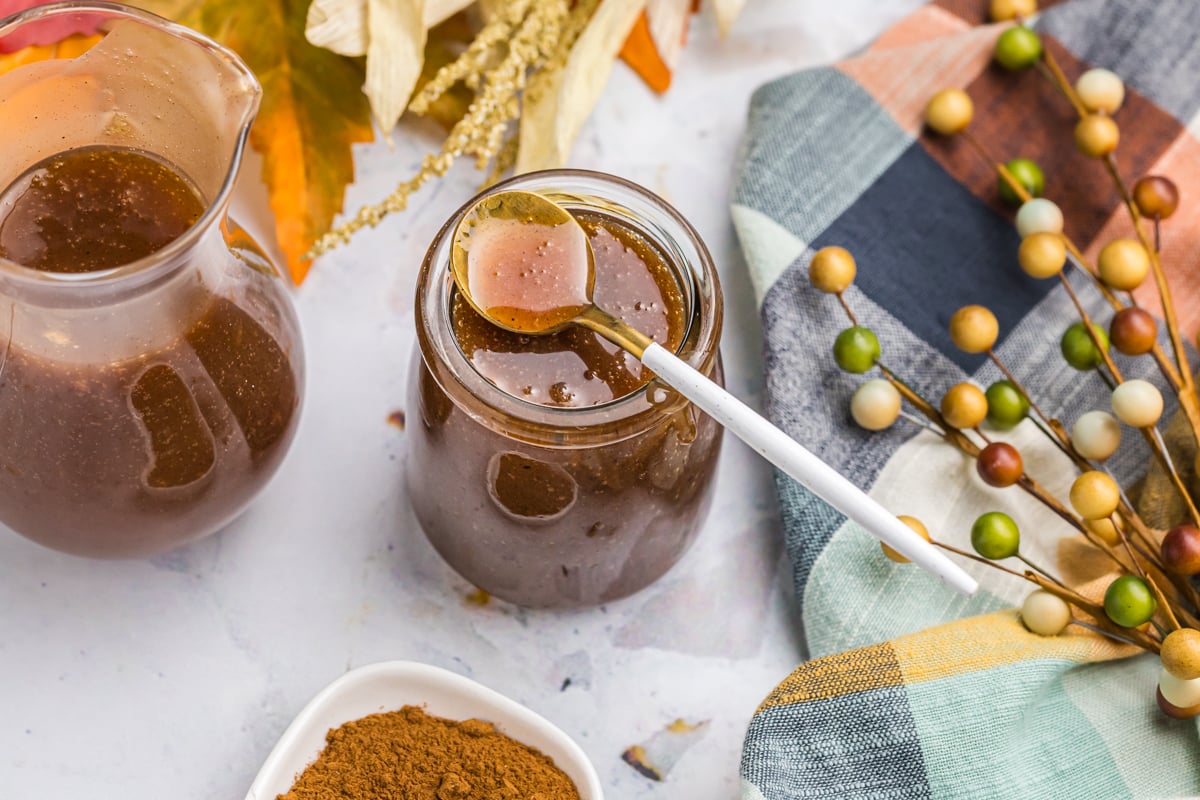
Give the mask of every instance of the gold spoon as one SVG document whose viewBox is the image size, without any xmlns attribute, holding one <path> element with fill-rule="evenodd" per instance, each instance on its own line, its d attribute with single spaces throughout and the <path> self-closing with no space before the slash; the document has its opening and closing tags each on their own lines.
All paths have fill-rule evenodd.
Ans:
<svg viewBox="0 0 1200 800">
<path fill-rule="evenodd" d="M 586 233 L 566 208 L 539 194 L 523 191 L 498 191 L 483 197 L 465 213 L 455 229 L 450 258 L 452 274 L 461 296 L 484 318 L 500 328 L 530 336 L 552 334 L 572 324 L 588 328 L 632 354 L 668 384 L 782 470 L 897 551 L 964 594 L 973 594 L 978 584 L 957 565 L 839 473 L 729 393 L 644 334 L 594 304 L 595 260 Z"/>
</svg>

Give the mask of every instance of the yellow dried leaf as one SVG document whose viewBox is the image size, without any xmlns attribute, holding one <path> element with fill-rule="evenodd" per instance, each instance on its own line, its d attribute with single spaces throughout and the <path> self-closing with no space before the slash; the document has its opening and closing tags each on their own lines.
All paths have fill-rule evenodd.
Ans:
<svg viewBox="0 0 1200 800">
<path fill-rule="evenodd" d="M 728 34 L 732 26 L 744 7 L 746 0 L 712 0 L 720 35 L 724 37 Z"/>
<path fill-rule="evenodd" d="M 311 44 L 348 56 L 365 56 L 368 48 L 368 0 L 313 0 L 308 10 L 306 24 L 306 35 Z M 425 29 L 430 29 L 472 4 L 476 0 L 425 0 L 422 18 Z"/>
<path fill-rule="evenodd" d="M 646 4 L 646 0 L 603 0 L 573 46 L 564 68 L 539 70 L 530 80 L 520 121 L 520 141 L 516 167 L 517 173 L 562 167 L 583 124 L 597 103 L 610 74 L 614 61 Z"/>
<path fill-rule="evenodd" d="M 692 12 L 692 0 L 647 0 L 646 9 L 649 31 L 661 60 L 670 70 L 674 70 L 678 65 L 683 48 L 689 18 Z"/>
<path fill-rule="evenodd" d="M 426 38 L 426 29 L 423 22 L 423 0 L 368 0 L 367 9 L 368 38 L 366 76 L 364 89 L 377 122 L 387 138 L 395 126 L 407 105 L 421 72 Z"/>
<path fill-rule="evenodd" d="M 345 56 L 362 56 L 366 54 L 368 45 L 367 22 L 367 0 L 313 0 L 309 6 L 306 17 L 305 36 L 311 44 Z"/>
</svg>

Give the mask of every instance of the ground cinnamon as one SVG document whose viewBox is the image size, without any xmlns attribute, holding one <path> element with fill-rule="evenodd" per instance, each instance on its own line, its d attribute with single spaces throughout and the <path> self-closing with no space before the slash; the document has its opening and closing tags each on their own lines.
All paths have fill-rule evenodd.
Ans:
<svg viewBox="0 0 1200 800">
<path fill-rule="evenodd" d="M 328 731 L 325 750 L 306 768 L 289 791 L 276 800 L 580 800 L 576 787 L 548 756 L 497 731 L 491 723 L 475 719 L 458 722 L 433 716 L 412 705 L 395 711 L 370 715 Z"/>
</svg>

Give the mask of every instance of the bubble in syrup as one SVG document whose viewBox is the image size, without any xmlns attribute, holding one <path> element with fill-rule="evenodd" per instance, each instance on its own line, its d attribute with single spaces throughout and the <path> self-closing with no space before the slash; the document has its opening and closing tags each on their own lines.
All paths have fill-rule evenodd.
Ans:
<svg viewBox="0 0 1200 800">
<path fill-rule="evenodd" d="M 556 403 L 564 404 L 570 402 L 575 396 L 568 386 L 565 382 L 558 382 L 551 386 L 549 392 L 550 398 Z"/>
</svg>

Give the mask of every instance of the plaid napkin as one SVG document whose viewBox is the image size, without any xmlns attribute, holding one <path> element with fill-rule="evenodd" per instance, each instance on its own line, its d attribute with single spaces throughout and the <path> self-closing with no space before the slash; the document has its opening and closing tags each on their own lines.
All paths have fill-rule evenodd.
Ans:
<svg viewBox="0 0 1200 800">
<path fill-rule="evenodd" d="M 1067 368 L 1059 351 L 1059 336 L 1077 316 L 1059 282 L 1028 279 L 1017 266 L 1018 235 L 996 189 L 995 173 L 961 140 L 925 136 L 919 123 L 925 101 L 941 87 L 965 87 L 977 106 L 972 132 L 997 158 L 1033 157 L 1048 174 L 1045 195 L 1062 206 L 1069 234 L 1093 259 L 1102 244 L 1133 231 L 1102 164 L 1075 153 L 1072 108 L 1035 69 L 1014 75 L 990 65 L 991 49 L 1003 26 L 982 24 L 987 0 L 942 0 L 919 10 L 858 57 L 834 66 L 801 72 L 762 87 L 753 98 L 732 214 L 759 297 L 765 334 L 768 410 L 772 419 L 892 510 L 921 518 L 936 538 L 969 550 L 970 523 L 985 510 L 1013 515 L 1025 533 L 1021 551 L 1075 585 L 1103 585 L 1105 567 L 1078 544 L 1070 529 L 1019 489 L 990 489 L 976 477 L 973 463 L 933 434 L 903 420 L 886 432 L 866 433 L 848 419 L 849 396 L 863 377 L 840 373 L 830 354 L 835 333 L 848 324 L 835 299 L 808 286 L 807 265 L 815 249 L 837 243 L 854 253 L 860 269 L 847 298 L 859 318 L 878 333 L 885 363 L 936 404 L 948 385 L 968 379 L 983 387 L 1003 377 L 994 366 L 951 345 L 947 320 L 962 304 L 981 303 L 995 311 L 1002 329 L 997 351 L 1046 411 L 1070 424 L 1085 410 L 1107 407 L 1108 391 L 1097 375 Z M 1015 610 L 1032 586 L 975 563 L 964 564 L 984 585 L 975 598 L 959 597 L 917 568 L 887 561 L 873 537 L 783 477 L 777 487 L 810 657 L 762 703 L 747 732 L 742 762 L 743 800 L 807 797 L 999 797 L 1096 798 L 1200 794 L 1200 757 L 1196 722 L 1165 719 L 1154 702 L 1159 660 L 1071 626 L 1061 637 L 1039 637 L 1024 630 Z M 1200 325 L 1200 145 L 1188 126 L 1200 110 L 1200 4 L 1192 0 L 1068 0 L 1044 11 L 1034 25 L 1072 80 L 1091 65 L 1114 69 L 1127 83 L 1117 163 L 1130 181 L 1148 172 L 1170 175 L 1182 189 L 1183 207 L 1163 226 L 1164 258 L 1190 342 Z M 1063 499 L 1076 472 L 1028 421 L 1002 436 L 1023 451 L 1027 471 Z M 1127 431 L 1120 453 L 1108 463 L 1124 486 L 1142 477 L 1150 459 L 1144 445 Z M 1071 278 L 1091 314 L 1106 323 L 1112 312 L 1089 281 Z M 1117 358 L 1127 377 L 1144 377 L 1166 388 L 1150 359 Z M 1149 308 L 1158 304 L 1149 286 L 1138 297 Z"/>
</svg>

